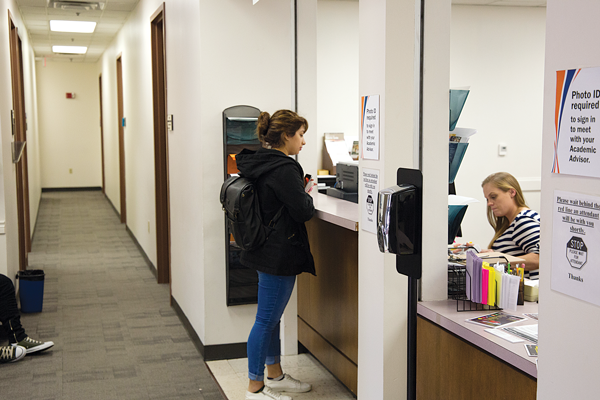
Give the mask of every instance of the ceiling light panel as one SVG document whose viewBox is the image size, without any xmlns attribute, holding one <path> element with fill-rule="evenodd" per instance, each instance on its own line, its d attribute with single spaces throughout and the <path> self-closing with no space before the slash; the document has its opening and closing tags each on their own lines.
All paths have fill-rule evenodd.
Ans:
<svg viewBox="0 0 600 400">
<path fill-rule="evenodd" d="M 52 50 L 54 53 L 71 54 L 85 54 L 87 51 L 87 47 L 83 46 L 52 46 Z"/>
<path fill-rule="evenodd" d="M 55 20 L 50 20 L 50 27 L 51 31 L 58 32 L 86 33 L 93 33 L 96 26 L 96 22 L 88 21 L 77 21 Z"/>
</svg>

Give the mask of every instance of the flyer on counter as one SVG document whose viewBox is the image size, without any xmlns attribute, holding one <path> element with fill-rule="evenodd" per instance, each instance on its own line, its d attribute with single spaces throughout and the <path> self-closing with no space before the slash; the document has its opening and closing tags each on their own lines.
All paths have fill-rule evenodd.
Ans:
<svg viewBox="0 0 600 400">
<path fill-rule="evenodd" d="M 524 344 L 525 348 L 527 352 L 528 356 L 538 356 L 538 345 L 536 344 Z"/>
<path fill-rule="evenodd" d="M 525 320 L 526 318 L 501 312 L 497 312 L 485 315 L 478 317 L 467 319 L 466 322 L 477 324 L 482 326 L 495 328 L 507 325 Z"/>
</svg>

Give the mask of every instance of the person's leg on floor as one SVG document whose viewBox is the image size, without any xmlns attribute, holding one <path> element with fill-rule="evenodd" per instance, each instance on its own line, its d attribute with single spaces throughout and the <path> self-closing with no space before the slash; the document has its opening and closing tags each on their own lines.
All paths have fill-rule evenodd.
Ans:
<svg viewBox="0 0 600 400">
<path fill-rule="evenodd" d="M 0 321 L 7 334 L 10 343 L 17 343 L 25 339 L 27 336 L 20 322 L 20 313 L 18 309 L 16 300 L 15 289 L 11 279 L 4 275 L 0 274 Z"/>
<path fill-rule="evenodd" d="M 291 295 L 295 281 L 296 276 L 277 276 L 259 272 L 258 306 L 255 323 L 250 333 L 247 346 L 249 374 L 249 385 L 248 392 L 253 393 L 264 387 L 264 371 L 267 354 L 271 357 L 271 365 L 279 363 L 280 350 L 279 346 L 279 322 Z M 272 355 L 277 352 L 277 356 Z"/>
<path fill-rule="evenodd" d="M 20 313 L 17 306 L 15 291 L 14 285 L 10 279 L 4 275 L 0 274 L 0 321 L 4 329 L 7 333 L 10 345 L 15 346 L 22 346 L 26 351 L 29 354 L 45 350 L 54 346 L 53 341 L 44 342 L 30 338 L 25 332 L 20 320 Z"/>
</svg>

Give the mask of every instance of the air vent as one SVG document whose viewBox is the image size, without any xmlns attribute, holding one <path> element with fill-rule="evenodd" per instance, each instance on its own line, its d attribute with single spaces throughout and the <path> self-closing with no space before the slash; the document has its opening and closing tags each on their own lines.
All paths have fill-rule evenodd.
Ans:
<svg viewBox="0 0 600 400">
<path fill-rule="evenodd" d="M 105 6 L 105 2 L 93 1 L 76 1 L 48 0 L 48 7 L 58 9 L 69 11 L 84 11 L 103 10 Z"/>
</svg>

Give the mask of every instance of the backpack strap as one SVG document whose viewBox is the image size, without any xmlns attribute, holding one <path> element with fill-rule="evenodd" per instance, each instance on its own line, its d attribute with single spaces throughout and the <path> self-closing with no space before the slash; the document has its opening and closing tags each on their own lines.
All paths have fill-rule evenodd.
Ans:
<svg viewBox="0 0 600 400">
<path fill-rule="evenodd" d="M 268 226 L 271 228 L 273 228 L 276 223 L 280 218 L 282 214 L 284 207 L 283 205 L 278 211 L 271 221 L 269 222 Z"/>
</svg>

